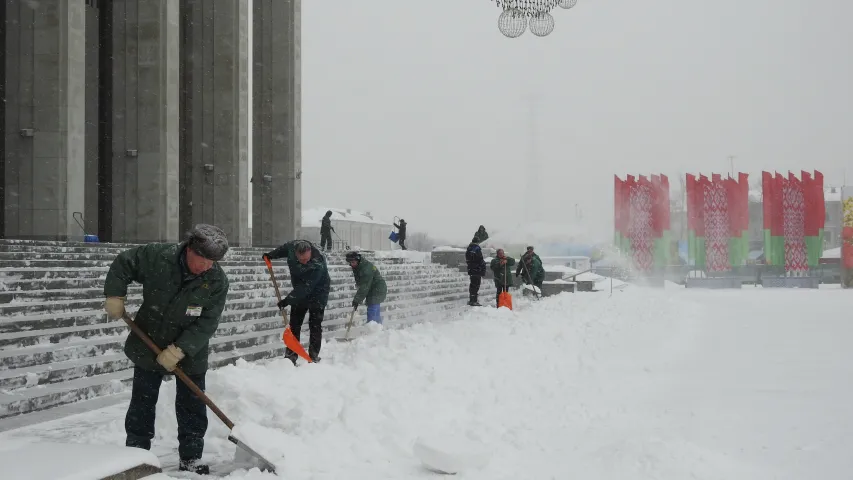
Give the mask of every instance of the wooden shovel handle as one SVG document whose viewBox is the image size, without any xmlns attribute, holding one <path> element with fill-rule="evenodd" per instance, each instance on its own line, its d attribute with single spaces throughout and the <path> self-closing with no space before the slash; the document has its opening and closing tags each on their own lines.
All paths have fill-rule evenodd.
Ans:
<svg viewBox="0 0 853 480">
<path fill-rule="evenodd" d="M 234 424 L 213 402 L 178 366 L 174 368 L 173 373 L 199 398 L 203 401 L 230 430 L 234 428 Z M 134 333 L 157 355 L 162 351 L 141 328 L 125 313 L 123 319 Z"/>
<path fill-rule="evenodd" d="M 282 300 L 280 292 L 277 281 L 275 277 L 271 261 L 268 257 L 264 256 L 264 260 L 268 269 L 274 288 L 278 302 Z M 286 311 L 283 309 L 279 309 L 282 316 L 284 325 L 286 328 L 289 324 L 289 322 Z"/>
</svg>

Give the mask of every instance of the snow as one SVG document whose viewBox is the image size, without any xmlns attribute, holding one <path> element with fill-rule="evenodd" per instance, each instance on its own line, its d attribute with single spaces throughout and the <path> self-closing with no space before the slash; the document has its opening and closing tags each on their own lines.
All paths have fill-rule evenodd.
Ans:
<svg viewBox="0 0 853 480">
<path fill-rule="evenodd" d="M 853 468 L 851 421 L 853 352 L 848 345 L 853 329 L 846 312 L 853 310 L 853 296 L 843 289 L 795 290 L 751 289 L 725 291 L 633 288 L 613 293 L 564 294 L 537 301 L 529 297 L 514 297 L 514 310 L 483 307 L 467 310 L 461 320 L 416 325 L 406 329 L 386 329 L 348 343 L 326 343 L 322 363 L 293 367 L 287 360 L 238 364 L 207 373 L 208 394 L 239 426 L 241 436 L 276 464 L 281 479 L 388 479 L 433 478 L 412 450 L 419 440 L 466 466 L 455 479 L 577 478 L 594 479 L 846 479 Z M 0 446 L 19 440 L 123 445 L 125 404 L 0 434 Z M 168 470 L 177 447 L 174 402 L 175 382 L 165 382 L 160 393 L 154 451 Z M 229 464 L 236 453 L 226 428 L 211 414 L 204 457 L 217 469 Z M 225 477 L 234 480 L 278 478 L 258 470 L 238 469 Z M 3 472 L 15 463 L 7 459 Z"/>
<path fill-rule="evenodd" d="M 329 210 L 333 212 L 331 218 L 334 221 L 343 221 L 384 225 L 392 226 L 392 223 L 378 218 L 368 212 L 357 211 L 350 209 L 344 209 L 320 207 L 302 210 L 302 225 L 308 227 L 314 226 L 319 227 L 322 219 Z"/>
<path fill-rule="evenodd" d="M 840 258 L 841 256 L 841 247 L 838 247 L 824 251 L 822 258 Z"/>
<path fill-rule="evenodd" d="M 391 250 L 389 251 L 377 251 L 373 254 L 375 258 L 395 258 L 404 259 L 408 262 L 413 263 L 431 263 L 431 252 L 422 252 L 410 250 Z"/>
<path fill-rule="evenodd" d="M 466 248 L 461 247 L 445 246 L 437 246 L 432 249 L 432 251 L 437 252 L 465 252 Z"/>
<path fill-rule="evenodd" d="M 115 445 L 75 444 L 48 442 L 36 442 L 8 441 L 4 440 L 0 445 L 0 463 L 3 467 L 4 478 L 35 480 L 88 480 L 102 478 L 121 473 L 137 466 L 145 464 L 160 467 L 159 459 L 149 451 Z"/>
</svg>

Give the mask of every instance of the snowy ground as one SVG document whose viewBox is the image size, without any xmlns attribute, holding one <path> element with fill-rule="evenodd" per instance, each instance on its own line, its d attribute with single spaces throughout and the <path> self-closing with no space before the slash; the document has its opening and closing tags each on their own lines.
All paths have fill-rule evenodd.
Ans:
<svg viewBox="0 0 853 480">
<path fill-rule="evenodd" d="M 477 308 L 460 321 L 382 332 L 349 344 L 326 344 L 323 363 L 295 368 L 285 361 L 227 367 L 208 374 L 209 395 L 239 424 L 254 425 L 256 447 L 277 463 L 282 479 L 386 479 L 433 478 L 411 453 L 417 436 L 446 438 L 473 446 L 492 455 L 486 468 L 457 474 L 458 479 L 836 479 L 850 478 L 853 467 L 853 386 L 853 352 L 851 348 L 853 295 L 840 289 L 779 291 L 748 288 L 738 291 L 655 290 L 632 288 L 613 293 L 567 294 L 537 302 L 516 297 L 516 311 Z M 123 444 L 123 405 L 1 434 L 0 444 L 13 438 Z M 158 414 L 155 452 L 168 463 L 175 448 L 174 382 L 163 386 Z M 212 414 L 205 457 L 215 465 L 226 465 L 234 454 L 225 429 Z M 275 478 L 262 472 L 239 470 L 227 477 L 233 479 Z"/>
</svg>

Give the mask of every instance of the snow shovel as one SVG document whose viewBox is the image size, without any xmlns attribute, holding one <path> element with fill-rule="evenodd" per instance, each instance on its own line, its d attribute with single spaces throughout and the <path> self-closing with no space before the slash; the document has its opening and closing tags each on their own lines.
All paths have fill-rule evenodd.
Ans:
<svg viewBox="0 0 853 480">
<path fill-rule="evenodd" d="M 289 321 L 285 309 L 279 309 L 282 315 L 285 328 L 282 334 L 282 340 L 286 347 L 310 363 L 314 363 L 299 341 L 294 335 L 289 325 Z M 271 261 L 268 257 L 264 256 L 264 259 L 270 275 L 274 288 L 278 302 L 282 300 L 279 288 L 276 280 L 274 274 Z"/>
<path fill-rule="evenodd" d="M 178 366 L 172 371 L 198 398 L 202 400 L 231 431 L 228 440 L 232 442 L 246 453 L 260 461 L 260 469 L 275 474 L 276 472 L 274 465 L 240 439 L 236 437 L 233 431 L 235 425 L 213 402 Z M 162 351 L 138 325 L 125 313 L 123 319 L 134 333 L 157 355 Z"/>
<path fill-rule="evenodd" d="M 358 307 L 356 305 L 353 310 L 347 325 L 345 336 L 342 340 L 345 341 L 349 341 L 349 333 L 354 321 L 354 317 Z"/>
<path fill-rule="evenodd" d="M 508 273 L 508 267 L 505 263 L 504 289 L 501 292 L 498 297 L 498 308 L 506 307 L 512 310 L 512 298 L 510 293 L 505 289 L 507 288 L 506 281 Z"/>
</svg>

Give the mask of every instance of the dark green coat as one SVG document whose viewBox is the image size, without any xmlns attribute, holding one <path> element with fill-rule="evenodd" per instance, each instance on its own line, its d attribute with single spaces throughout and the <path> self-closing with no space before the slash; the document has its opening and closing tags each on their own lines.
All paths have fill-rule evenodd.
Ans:
<svg viewBox="0 0 853 480">
<path fill-rule="evenodd" d="M 516 274 L 520 273 L 525 280 L 525 283 L 531 283 L 537 286 L 540 286 L 544 280 L 545 274 L 544 268 L 540 258 L 535 252 L 529 262 L 525 262 L 527 255 L 523 255 L 516 269 Z"/>
<path fill-rule="evenodd" d="M 312 257 L 304 266 L 298 261 L 294 247 L 295 240 L 286 243 L 265 255 L 272 260 L 286 257 L 293 289 L 287 296 L 291 305 L 308 306 L 306 307 L 317 306 L 324 308 L 327 306 L 330 287 L 330 279 L 325 256 L 311 243 Z"/>
<path fill-rule="evenodd" d="M 387 294 L 387 285 L 377 267 L 367 260 L 362 258 L 357 267 L 353 269 L 353 273 L 357 288 L 354 301 L 360 304 L 366 300 L 366 305 L 373 305 L 382 303 L 385 299 Z"/>
<path fill-rule="evenodd" d="M 225 303 L 229 287 L 227 276 L 218 264 L 199 276 L 192 275 L 185 265 L 183 257 L 185 244 L 172 244 L 152 243 L 127 250 L 119 254 L 113 261 L 106 278 L 104 286 L 104 296 L 126 297 L 128 284 L 135 281 L 143 286 L 143 302 L 135 317 L 135 323 L 162 349 L 173 343 L 184 352 L 185 358 L 177 365 L 188 374 L 204 373 L 208 368 L 209 341 L 216 331 Z M 148 370 L 166 372 L 156 361 L 156 356 L 135 333 L 130 332 L 126 341 L 124 351 L 127 356 L 136 366 Z M 191 315 L 188 307 L 201 307 L 200 315 Z"/>
<path fill-rule="evenodd" d="M 506 257 L 507 263 L 501 266 L 499 257 L 494 257 L 490 263 L 490 267 L 494 274 L 495 287 L 501 287 L 505 285 L 508 287 L 513 286 L 512 268 L 516 263 L 514 258 L 510 257 Z"/>
</svg>

